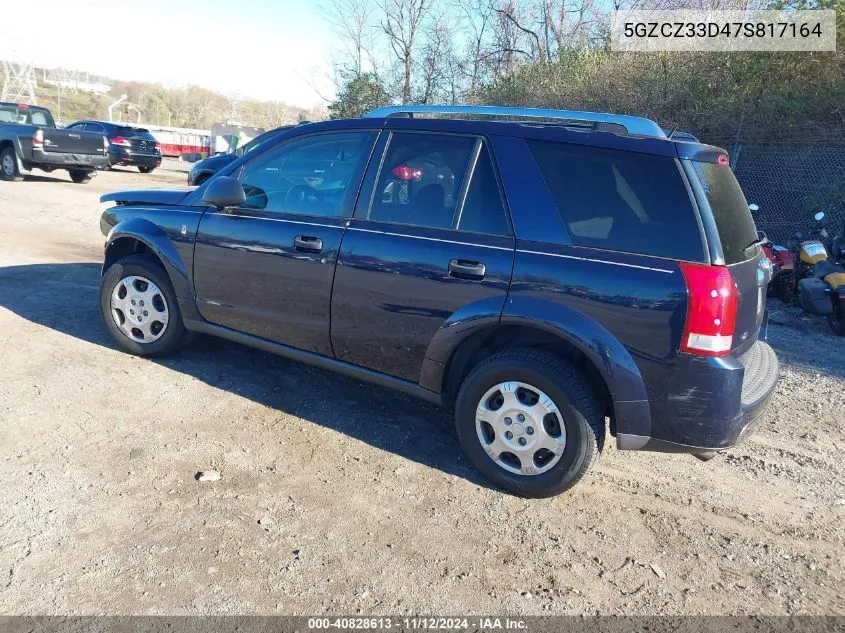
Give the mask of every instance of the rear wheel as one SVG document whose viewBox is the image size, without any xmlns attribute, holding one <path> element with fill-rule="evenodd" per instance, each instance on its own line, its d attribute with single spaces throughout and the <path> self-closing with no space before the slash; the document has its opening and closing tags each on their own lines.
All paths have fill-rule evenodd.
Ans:
<svg viewBox="0 0 845 633">
<path fill-rule="evenodd" d="M 145 174 L 150 173 L 154 170 L 154 167 L 148 166 L 139 166 L 138 168 L 140 172 Z"/>
<path fill-rule="evenodd" d="M 90 182 L 91 178 L 91 172 L 83 170 L 69 170 L 69 174 L 71 179 L 74 183 L 83 184 Z"/>
<path fill-rule="evenodd" d="M 101 314 L 110 333 L 121 348 L 133 354 L 148 357 L 167 355 L 176 351 L 184 345 L 187 337 L 175 293 L 166 272 L 155 262 L 146 256 L 132 255 L 119 260 L 108 269 L 102 278 L 100 292 L 100 302 Z"/>
<path fill-rule="evenodd" d="M 15 151 L 12 147 L 5 147 L 0 154 L 0 178 L 7 181 L 20 181 L 24 179 L 19 173 Z"/>
<path fill-rule="evenodd" d="M 547 497 L 559 494 L 574 486 L 589 470 L 600 453 L 604 439 L 604 420 L 596 397 L 581 373 L 570 363 L 548 352 L 532 349 L 514 349 L 498 353 L 476 366 L 462 383 L 456 403 L 456 426 L 460 441 L 470 461 L 488 480 L 511 493 L 526 497 Z"/>
</svg>

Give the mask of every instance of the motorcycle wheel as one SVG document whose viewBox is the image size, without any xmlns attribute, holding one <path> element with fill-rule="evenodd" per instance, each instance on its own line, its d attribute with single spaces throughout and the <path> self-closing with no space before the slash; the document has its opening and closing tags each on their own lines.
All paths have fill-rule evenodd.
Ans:
<svg viewBox="0 0 845 633">
<path fill-rule="evenodd" d="M 841 337 L 845 337 L 845 312 L 838 301 L 834 307 L 834 313 L 827 317 L 829 327 L 830 327 L 834 334 Z"/>
<path fill-rule="evenodd" d="M 791 279 L 786 276 L 781 276 L 774 279 L 770 283 L 767 294 L 776 298 L 785 303 L 791 303 L 793 296 L 790 286 Z"/>
</svg>

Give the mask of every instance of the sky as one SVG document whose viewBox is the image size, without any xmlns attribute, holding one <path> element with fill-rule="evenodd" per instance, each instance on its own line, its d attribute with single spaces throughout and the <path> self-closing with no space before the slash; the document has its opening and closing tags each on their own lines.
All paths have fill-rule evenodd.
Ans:
<svg viewBox="0 0 845 633">
<path fill-rule="evenodd" d="M 34 62 L 38 67 L 59 67 L 90 72 L 117 79 L 161 82 L 170 88 L 192 84 L 208 88 L 229 96 L 234 94 L 264 100 L 277 99 L 303 108 L 323 104 L 333 96 L 330 68 L 333 46 L 331 30 L 321 13 L 319 0 L 91 0 L 40 0 L 32 4 L 25 2 L 5 2 L 0 17 L 0 58 Z"/>
</svg>

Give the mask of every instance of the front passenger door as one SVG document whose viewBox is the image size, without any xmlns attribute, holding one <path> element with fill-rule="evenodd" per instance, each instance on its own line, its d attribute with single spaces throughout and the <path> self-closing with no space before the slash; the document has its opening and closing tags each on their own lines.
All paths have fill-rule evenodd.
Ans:
<svg viewBox="0 0 845 633">
<path fill-rule="evenodd" d="M 333 356 L 329 335 L 330 296 L 338 252 L 347 221 L 352 213 L 362 177 L 377 134 L 375 130 L 320 132 L 296 137 L 280 145 L 266 149 L 243 164 L 239 178 L 246 195 L 246 203 L 238 208 L 222 210 L 208 209 L 200 222 L 195 248 L 194 274 L 198 311 L 209 322 L 279 343 L 329 356 Z"/>
</svg>

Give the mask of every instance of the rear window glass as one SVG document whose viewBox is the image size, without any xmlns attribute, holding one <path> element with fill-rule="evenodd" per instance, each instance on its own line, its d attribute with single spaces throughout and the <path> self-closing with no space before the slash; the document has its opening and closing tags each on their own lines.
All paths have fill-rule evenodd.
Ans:
<svg viewBox="0 0 845 633">
<path fill-rule="evenodd" d="M 744 261 L 757 254 L 756 249 L 749 249 L 748 246 L 757 239 L 756 227 L 745 197 L 736 178 L 730 168 L 711 163 L 691 162 L 716 223 L 726 263 L 731 264 Z"/>
<path fill-rule="evenodd" d="M 148 140 L 154 139 L 147 129 L 134 127 L 114 127 L 114 134 L 123 136 L 129 138 L 140 138 Z"/>
<path fill-rule="evenodd" d="M 534 140 L 527 140 L 574 245 L 691 261 L 705 261 L 704 247 L 694 209 L 676 162 L 669 158 L 610 149 Z"/>
<path fill-rule="evenodd" d="M 30 108 L 23 108 L 16 106 L 0 105 L 0 124 L 16 124 L 31 125 L 47 127 L 54 127 L 51 116 L 45 110 Z"/>
</svg>

